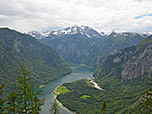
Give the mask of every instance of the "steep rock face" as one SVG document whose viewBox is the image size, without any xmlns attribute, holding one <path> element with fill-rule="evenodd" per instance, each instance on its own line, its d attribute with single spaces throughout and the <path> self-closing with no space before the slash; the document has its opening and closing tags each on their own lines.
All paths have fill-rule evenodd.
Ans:
<svg viewBox="0 0 152 114">
<path fill-rule="evenodd" d="M 152 36 L 150 36 L 144 40 L 139 44 L 136 46 L 131 47 L 123 49 L 124 50 L 118 51 L 120 52 L 114 55 L 109 56 L 98 68 L 94 73 L 94 76 L 99 79 L 102 77 L 110 75 L 114 75 L 121 76 L 122 79 L 131 79 L 139 77 L 141 75 L 148 74 L 152 73 Z"/>
<path fill-rule="evenodd" d="M 103 78 L 101 77 L 108 76 L 109 74 L 112 75 L 120 75 L 120 71 L 119 73 L 118 70 L 121 71 L 122 69 L 122 67 L 121 67 L 124 63 L 135 50 L 137 48 L 134 46 L 132 47 L 126 48 L 120 51 L 116 54 L 108 56 L 103 62 L 96 70 L 93 75 L 98 79 Z"/>
<path fill-rule="evenodd" d="M 36 86 L 41 85 L 39 84 L 44 84 L 52 80 L 69 73 L 71 72 L 71 69 L 69 67 L 61 57 L 51 48 L 50 47 L 40 43 L 34 38 L 29 35 L 19 33 L 19 32 L 5 28 L 1 28 L 0 31 L 0 81 L 1 79 L 0 83 L 4 82 L 7 87 L 8 83 L 13 82 L 16 80 L 16 76 L 21 66 L 21 65 L 25 65 L 28 70 L 31 71 L 32 75 L 32 79 L 34 83 L 35 81 Z"/>
<path fill-rule="evenodd" d="M 142 53 L 140 53 L 138 57 L 134 56 L 130 59 L 123 65 L 123 69 L 121 75 L 122 73 L 122 78 L 124 79 L 128 79 L 137 78 L 139 76 L 145 74 L 143 73 L 148 73 L 148 74 L 152 73 L 152 44 L 149 44 L 144 50 Z"/>
</svg>

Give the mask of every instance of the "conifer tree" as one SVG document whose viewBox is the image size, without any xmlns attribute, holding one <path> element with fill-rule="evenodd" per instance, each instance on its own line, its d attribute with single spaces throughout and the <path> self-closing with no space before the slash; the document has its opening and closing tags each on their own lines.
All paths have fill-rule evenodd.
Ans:
<svg viewBox="0 0 152 114">
<path fill-rule="evenodd" d="M 17 109 L 17 113 L 21 113 L 28 114 L 30 113 L 35 114 L 40 114 L 38 113 L 42 110 L 41 109 L 40 107 L 44 104 L 44 100 L 39 99 L 38 96 L 39 94 L 40 96 L 40 91 L 36 91 L 34 88 L 34 86 L 31 82 L 31 79 L 30 72 L 26 70 L 24 66 L 23 65 L 20 71 L 20 75 L 16 76 L 18 77 L 16 84 L 16 86 L 18 94 L 17 101 L 19 105 L 18 105 Z"/>
<path fill-rule="evenodd" d="M 50 114 L 60 114 L 59 111 L 59 107 L 55 99 L 53 103 L 51 103 L 51 106 L 49 111 L 52 113 Z"/>
<path fill-rule="evenodd" d="M 106 114 L 106 101 L 104 100 L 102 104 L 102 106 L 101 110 L 102 114 Z"/>
<path fill-rule="evenodd" d="M 38 98 L 39 93 L 40 91 L 36 93 L 35 93 L 32 99 L 31 108 L 31 114 L 40 114 L 41 108 L 40 108 L 44 103 L 44 99 L 42 100 Z"/>
<path fill-rule="evenodd" d="M 0 114 L 4 114 L 5 111 L 4 104 L 5 101 L 7 100 L 3 98 L 4 90 L 3 90 L 5 86 L 4 85 L 3 83 L 1 86 L 0 84 Z"/>
<path fill-rule="evenodd" d="M 7 106 L 6 110 L 7 108 L 7 113 L 16 114 L 17 112 L 18 103 L 17 102 L 18 97 L 18 93 L 14 91 L 12 91 L 12 93 L 11 91 L 7 97 Z"/>
</svg>

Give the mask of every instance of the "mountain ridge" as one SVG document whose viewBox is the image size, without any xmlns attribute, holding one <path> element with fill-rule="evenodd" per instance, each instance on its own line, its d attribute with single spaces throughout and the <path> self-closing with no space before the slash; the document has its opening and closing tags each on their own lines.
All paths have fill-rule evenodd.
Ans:
<svg viewBox="0 0 152 114">
<path fill-rule="evenodd" d="M 86 31 L 84 30 L 89 30 L 89 29 L 94 31 L 95 35 L 97 35 L 99 37 L 103 37 L 111 35 L 113 33 L 121 34 L 126 33 L 136 33 L 136 32 L 127 31 L 121 32 L 114 30 L 114 29 L 108 32 L 104 32 L 102 31 L 98 32 L 98 31 L 88 26 L 82 25 L 81 26 L 77 25 L 73 25 L 73 26 L 66 27 L 62 29 L 53 30 L 49 30 L 42 32 L 42 31 L 40 32 L 35 30 L 27 32 L 26 34 L 29 34 L 34 37 L 38 39 L 46 38 L 47 37 L 53 35 L 51 36 L 55 35 L 55 36 L 59 35 L 78 34 L 76 33 L 81 32 L 81 34 L 85 34 L 87 33 L 87 35 L 85 35 L 91 37 L 92 35 L 90 36 L 88 35 L 89 31 L 88 34 Z M 145 32 L 141 33 L 138 33 L 137 34 L 149 36 L 152 35 L 152 32 Z M 78 32 L 77 30 L 78 28 Z"/>
</svg>

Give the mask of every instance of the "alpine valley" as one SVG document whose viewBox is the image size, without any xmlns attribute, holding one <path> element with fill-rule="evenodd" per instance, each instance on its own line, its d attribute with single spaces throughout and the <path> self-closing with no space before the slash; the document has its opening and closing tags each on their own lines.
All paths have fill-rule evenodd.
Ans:
<svg viewBox="0 0 152 114">
<path fill-rule="evenodd" d="M 56 95 L 58 100 L 66 107 L 70 110 L 78 114 L 101 114 L 101 105 L 104 100 L 107 104 L 107 114 L 139 114 L 140 106 L 140 102 L 146 90 L 147 91 L 149 87 L 147 84 L 149 79 L 152 78 L 152 37 L 148 34 L 142 34 L 130 32 L 124 32 L 120 33 L 113 31 L 107 34 L 103 32 L 99 33 L 93 29 L 87 26 L 72 26 L 67 28 L 55 31 L 49 32 L 48 36 L 42 35 L 38 35 L 42 38 L 37 37 L 39 41 L 53 48 L 70 64 L 82 64 L 90 68 L 94 71 L 93 75 L 94 77 L 93 81 L 90 79 L 86 79 L 75 81 L 71 83 L 65 83 L 56 89 Z M 36 35 L 35 33 L 30 35 Z"/>
<path fill-rule="evenodd" d="M 27 33 L 21 33 L 15 30 L 12 30 L 8 28 L 0 28 L 0 89 L 3 87 L 3 82 L 5 85 L 5 94 L 0 97 L 0 101 L 12 89 L 12 85 L 16 83 L 18 72 L 22 65 L 26 67 L 27 70 L 31 71 L 31 80 L 33 83 L 35 88 L 41 87 L 42 93 L 46 97 L 44 108 L 42 105 L 42 113 L 49 114 L 49 109 L 45 109 L 50 107 L 50 98 L 52 102 L 55 97 L 64 107 L 65 107 L 71 111 L 77 114 L 106 114 L 101 111 L 104 111 L 108 114 L 140 114 L 141 104 L 143 100 L 152 101 L 151 87 L 147 84 L 152 77 L 152 36 L 148 33 L 143 34 L 131 32 L 118 32 L 114 31 L 106 33 L 97 31 L 87 26 L 81 26 L 73 25 L 75 26 L 68 27 L 54 31 L 44 31 L 46 32 L 31 31 Z M 152 114 L 148 112 L 150 105 L 150 110 L 152 111 L 151 103 L 148 104 L 148 110 L 144 110 L 146 114 Z M 62 113 L 67 114 L 63 109 Z M 43 89 L 43 85 L 47 85 Z M 145 92 L 150 90 L 150 92 L 146 93 Z M 21 106 L 24 103 L 20 102 Z M 0 90 L 0 93 L 4 93 Z M 107 103 L 104 105 L 101 103 Z M 105 110 L 102 110 L 103 106 Z M 54 96 L 51 94 L 54 93 Z M 5 107 L 4 103 L 3 107 Z"/>
</svg>

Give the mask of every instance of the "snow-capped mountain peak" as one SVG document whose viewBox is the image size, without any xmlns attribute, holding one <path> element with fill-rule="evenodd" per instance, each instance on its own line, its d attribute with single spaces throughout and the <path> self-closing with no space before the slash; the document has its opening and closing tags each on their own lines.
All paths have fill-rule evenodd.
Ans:
<svg viewBox="0 0 152 114">
<path fill-rule="evenodd" d="M 65 29 L 61 29 L 56 31 L 51 32 L 50 36 L 51 35 L 55 35 L 57 36 L 66 35 L 72 35 L 77 34 L 82 35 L 89 38 L 97 37 L 101 37 L 101 36 L 98 32 L 91 28 L 87 26 L 81 25 L 83 26 L 79 26 L 75 25 L 71 27 L 66 27 Z"/>
<path fill-rule="evenodd" d="M 35 31 L 31 31 L 26 34 L 30 34 L 33 38 L 34 37 L 38 39 L 41 39 L 45 37 L 49 36 L 50 32 L 41 32 Z"/>
<path fill-rule="evenodd" d="M 152 32 L 145 32 L 142 34 L 151 35 L 152 35 Z"/>
<path fill-rule="evenodd" d="M 27 33 L 38 39 L 41 39 L 47 37 L 52 37 L 56 36 L 58 37 L 66 35 L 78 35 L 82 37 L 80 38 L 100 38 L 103 36 L 101 35 L 95 30 L 90 27 L 82 25 L 83 26 L 74 25 L 74 26 L 63 28 L 65 29 L 61 29 L 54 31 L 48 32 L 44 32 L 32 31 Z"/>
<path fill-rule="evenodd" d="M 74 34 L 78 33 L 77 29 L 79 28 L 77 26 L 73 26 L 71 27 L 67 27 L 64 29 L 62 29 L 52 32 L 52 34 L 57 35 L 61 35 Z"/>
</svg>

